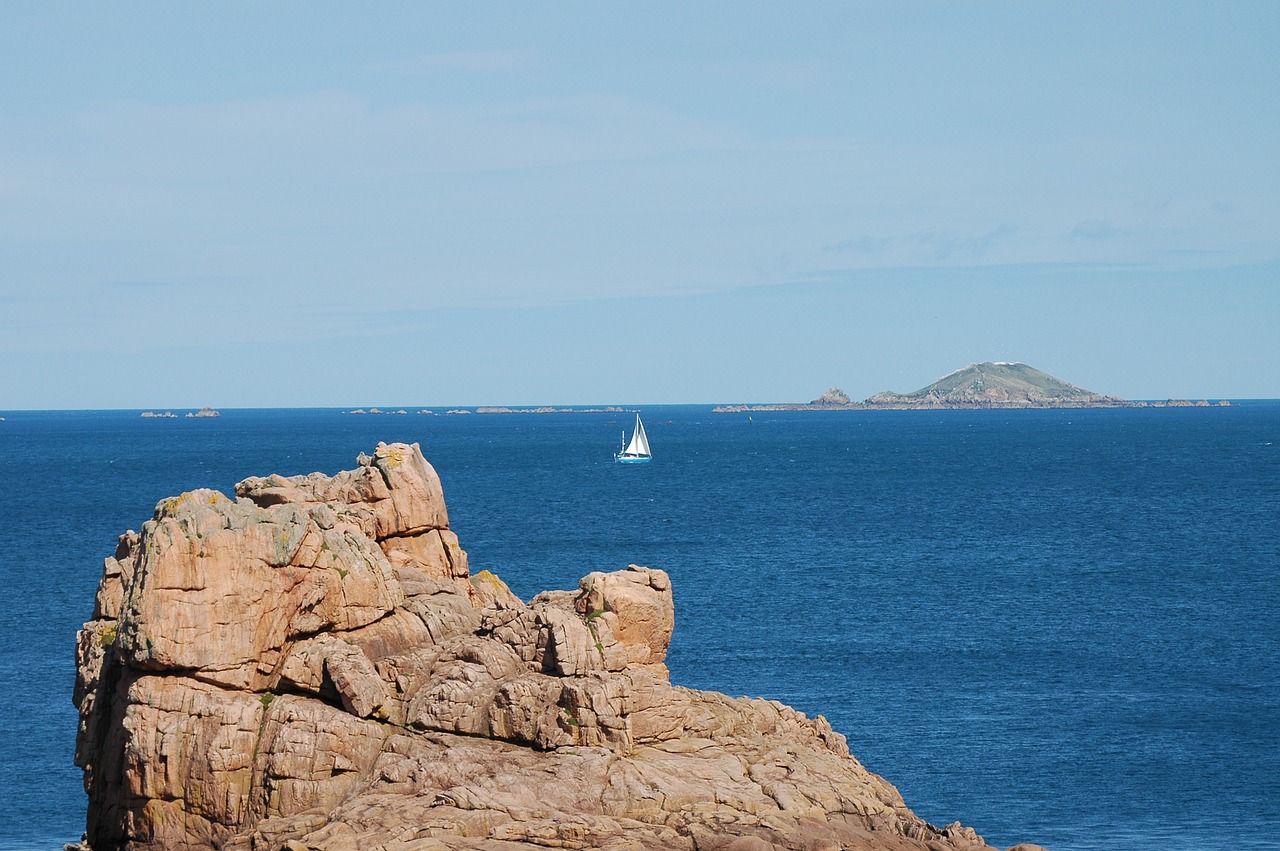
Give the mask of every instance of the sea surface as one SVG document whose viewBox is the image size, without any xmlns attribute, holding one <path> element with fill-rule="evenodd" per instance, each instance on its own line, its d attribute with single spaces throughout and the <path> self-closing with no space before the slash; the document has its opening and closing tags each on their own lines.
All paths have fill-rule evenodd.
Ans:
<svg viewBox="0 0 1280 851">
<path fill-rule="evenodd" d="M 73 758 L 76 718 L 71 702 L 74 633 L 90 614 L 102 563 L 122 531 L 139 528 L 161 498 L 201 486 L 225 491 L 249 475 L 337 472 L 381 440 L 418 442 L 443 479 L 451 519 L 475 570 L 492 569 L 525 599 L 545 588 L 573 588 L 585 572 L 643 564 L 668 570 L 674 582 L 678 621 L 668 660 L 674 683 L 738 695 L 769 696 L 830 719 L 865 765 L 893 781 L 916 812 L 937 825 L 960 819 L 1000 848 L 1027 840 L 1055 849 L 1280 849 L 1280 401 L 1247 401 L 1229 408 L 1021 411 L 711 413 L 709 405 L 642 409 L 655 458 L 645 466 L 611 461 L 631 414 L 352 415 L 333 410 L 224 410 L 218 419 L 143 419 L 135 412 L 5 412 L 0 427 L 0 685 L 0 849 L 58 849 L 81 836 L 86 802 Z"/>
</svg>

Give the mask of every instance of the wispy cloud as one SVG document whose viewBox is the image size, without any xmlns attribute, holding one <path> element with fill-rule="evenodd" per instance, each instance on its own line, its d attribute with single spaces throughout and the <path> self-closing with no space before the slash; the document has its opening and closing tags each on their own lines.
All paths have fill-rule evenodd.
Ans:
<svg viewBox="0 0 1280 851">
<path fill-rule="evenodd" d="M 535 65 L 536 54 L 529 50 L 483 50 L 469 51 L 436 52 L 379 63 L 369 66 L 370 70 L 402 74 L 420 74 L 440 70 L 480 73 L 505 72 L 525 70 Z"/>
<path fill-rule="evenodd" d="M 893 241 L 887 237 L 862 236 L 823 246 L 823 251 L 841 253 L 853 253 L 867 255 L 873 255 L 881 253 Z"/>
<path fill-rule="evenodd" d="M 860 236 L 822 246 L 824 252 L 861 255 L 865 257 L 882 257 L 892 254 L 898 261 L 921 262 L 969 261 L 982 258 L 999 243 L 1016 234 L 1019 229 L 1011 224 L 1002 224 L 990 230 L 974 234 L 966 234 L 932 228 L 890 237 Z"/>
<path fill-rule="evenodd" d="M 276 186 L 289 181 L 334 183 L 383 179 L 412 174 L 491 172 L 592 162 L 618 162 L 680 152 L 732 149 L 744 145 L 741 135 L 709 122 L 620 97 L 589 95 L 529 100 L 476 109 L 435 107 L 420 101 L 379 108 L 360 98 L 340 93 L 319 93 L 300 97 L 206 103 L 172 107 L 134 102 L 102 103 L 76 119 L 72 136 L 81 147 L 66 158 L 98 176 L 122 176 L 134 190 L 157 181 L 161 190 L 178 182 L 224 187 L 255 185 L 260 178 Z"/>
<path fill-rule="evenodd" d="M 982 257 L 994 246 L 1002 240 L 1017 233 L 1017 228 L 1008 224 L 1002 224 L 991 230 L 983 233 L 967 235 L 927 230 L 916 233 L 907 238 L 907 242 L 926 248 L 933 261 L 944 261 L 954 259 L 977 259 Z"/>
<path fill-rule="evenodd" d="M 1128 231 L 1118 227 L 1108 220 L 1094 219 L 1096 220 L 1084 220 L 1077 223 L 1069 235 L 1071 239 L 1100 240 L 1112 239 L 1126 235 Z"/>
<path fill-rule="evenodd" d="M 167 280 L 125 280 L 113 280 L 105 282 L 106 286 L 121 290 L 157 290 L 183 286 L 190 286 L 191 282 Z"/>
</svg>

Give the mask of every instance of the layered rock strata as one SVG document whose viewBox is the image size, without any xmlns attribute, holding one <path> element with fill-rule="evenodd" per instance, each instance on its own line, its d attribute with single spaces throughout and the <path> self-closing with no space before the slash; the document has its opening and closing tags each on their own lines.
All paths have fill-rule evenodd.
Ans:
<svg viewBox="0 0 1280 851">
<path fill-rule="evenodd" d="M 89 797 L 87 843 L 94 849 L 223 849 L 245 851 L 575 848 L 642 849 L 940 849 L 986 847 L 973 831 L 958 824 L 937 828 L 912 815 L 893 786 L 863 768 L 822 716 L 812 719 L 778 703 L 672 687 L 663 661 L 675 622 L 668 574 L 642 567 L 585 576 L 576 591 L 545 592 L 525 605 L 493 573 L 472 574 L 448 519 L 439 479 L 416 445 L 381 444 L 353 470 L 326 475 L 250 478 L 235 486 L 236 499 L 201 489 L 162 501 L 139 532 L 127 532 L 106 564 L 91 620 L 78 635 L 75 702 L 81 712 L 76 755 Z"/>
</svg>

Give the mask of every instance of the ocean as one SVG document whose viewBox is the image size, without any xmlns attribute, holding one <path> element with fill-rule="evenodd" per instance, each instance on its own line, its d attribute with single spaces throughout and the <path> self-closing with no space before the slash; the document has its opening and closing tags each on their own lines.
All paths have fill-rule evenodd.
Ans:
<svg viewBox="0 0 1280 851">
<path fill-rule="evenodd" d="M 73 758 L 76 718 L 71 702 L 74 633 L 90 614 L 101 565 L 121 532 L 141 526 L 161 498 L 200 486 L 230 491 L 242 477 L 344 470 L 380 440 L 418 442 L 442 478 L 451 519 L 475 570 L 493 569 L 524 599 L 546 588 L 573 588 L 582 574 L 638 563 L 667 570 L 673 579 L 678 619 L 668 659 L 673 683 L 739 695 L 766 696 L 828 718 L 863 763 L 896 784 L 913 810 L 936 825 L 960 819 L 1000 848 L 1027 840 L 1056 850 L 1280 848 L 1280 401 L 1247 401 L 1228 408 L 711 414 L 709 405 L 643 408 L 654 461 L 640 466 L 611 460 L 631 414 L 352 415 L 333 410 L 224 410 L 217 419 L 142 419 L 136 411 L 5 412 L 0 429 L 0 573 L 3 584 L 0 725 L 0 849 L 58 849 L 81 836 L 86 802 Z"/>
</svg>

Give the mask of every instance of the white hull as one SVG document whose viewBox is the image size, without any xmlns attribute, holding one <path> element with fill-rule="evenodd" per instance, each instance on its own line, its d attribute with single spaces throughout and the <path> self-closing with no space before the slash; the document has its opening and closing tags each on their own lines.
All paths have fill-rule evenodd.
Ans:
<svg viewBox="0 0 1280 851">
<path fill-rule="evenodd" d="M 652 460 L 652 456 L 627 456 L 620 454 L 615 454 L 615 460 L 621 463 L 644 463 Z"/>
</svg>

